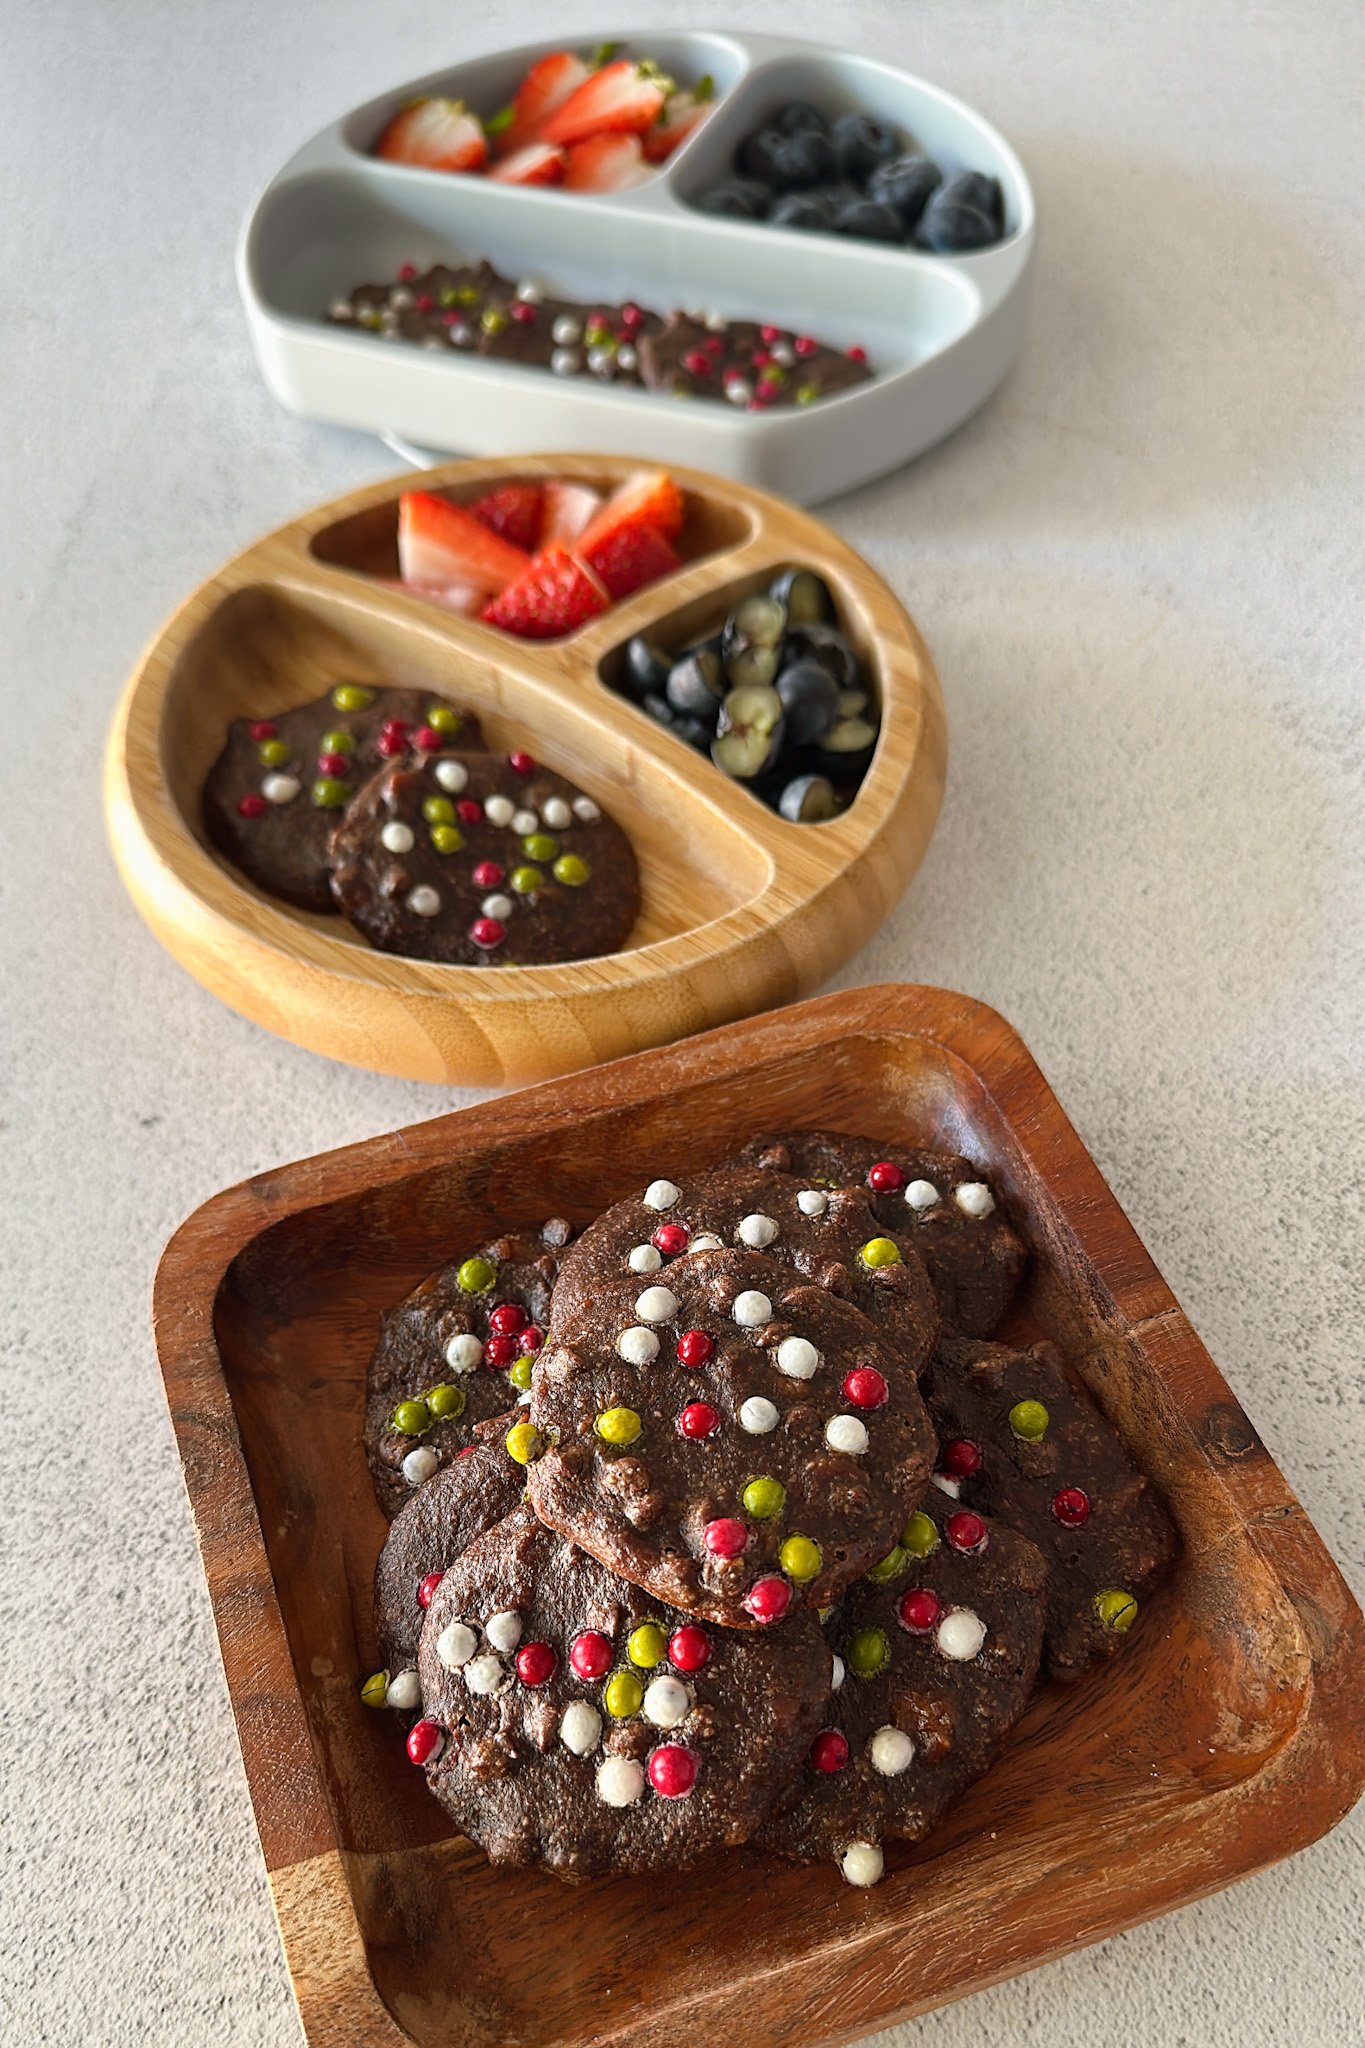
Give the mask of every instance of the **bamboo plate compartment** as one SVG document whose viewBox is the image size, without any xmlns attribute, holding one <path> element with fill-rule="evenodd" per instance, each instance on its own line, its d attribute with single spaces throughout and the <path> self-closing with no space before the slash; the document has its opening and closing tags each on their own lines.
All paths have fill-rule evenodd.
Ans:
<svg viewBox="0 0 1365 2048">
<path fill-rule="evenodd" d="M 279 1926 L 311 2048 L 728 2048 L 739 2038 L 816 2048 L 886 2027 L 1226 1885 L 1309 1843 L 1343 1816 L 1365 1785 L 1365 1622 L 1329 1555 L 1016 1035 L 989 1009 L 933 988 L 881 987 L 821 999 L 271 1172 L 220 1195 L 186 1221 L 162 1257 L 154 1298 L 157 1341 Z M 738 1850 L 671 1884 L 611 1878 L 571 1889 L 538 1872 L 495 1871 L 451 1827 L 404 1756 L 395 1719 L 362 1706 L 357 1687 L 374 1662 L 369 1583 L 383 1531 L 360 1443 L 365 1371 L 380 1312 L 455 1249 L 560 1210 L 579 1223 L 647 1177 L 711 1164 L 759 1130 L 806 1122 L 964 1151 L 990 1174 L 1036 1255 L 1008 1334 L 1057 1340 L 1175 1511 L 1185 1548 L 1176 1576 L 1148 1606 L 1118 1660 L 1077 1687 L 1040 1692 L 995 1767 L 923 1845 L 888 1845 L 885 1880 L 855 1893 L 831 1863 L 804 1869 Z"/>
<path fill-rule="evenodd" d="M 397 577 L 397 498 L 412 478 L 388 480 L 313 509 L 236 556 L 198 589 L 158 635 L 125 687 L 106 754 L 105 811 L 116 863 L 140 913 L 167 949 L 210 991 L 252 1020 L 318 1053 L 407 1078 L 484 1085 L 543 1078 L 641 1049 L 791 1000 L 819 985 L 873 933 L 916 870 L 938 817 L 947 739 L 937 676 L 914 625 L 882 580 L 823 524 L 759 491 L 675 467 L 687 503 L 682 569 L 561 640 L 533 643 L 449 613 L 383 579 Z M 301 913 L 259 892 L 208 845 L 200 819 L 200 789 L 234 715 L 267 716 L 316 696 L 340 679 L 437 689 L 479 712 L 493 748 L 524 745 L 599 799 L 631 837 L 641 869 L 643 911 L 626 950 L 591 960 L 538 967 L 446 966 L 372 951 L 343 920 Z M 823 574 L 881 705 L 881 738 L 851 808 L 823 825 L 790 824 L 608 687 L 614 657 L 636 631 L 675 647 L 784 567 L 798 563 Z M 640 465 L 618 457 L 545 456 L 446 464 L 424 475 L 422 485 L 470 500 L 502 480 L 568 475 L 608 491 Z"/>
</svg>

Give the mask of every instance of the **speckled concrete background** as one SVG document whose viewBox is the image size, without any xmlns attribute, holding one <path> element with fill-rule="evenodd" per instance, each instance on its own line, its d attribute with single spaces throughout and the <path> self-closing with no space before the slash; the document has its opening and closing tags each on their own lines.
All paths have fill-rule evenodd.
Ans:
<svg viewBox="0 0 1365 2048">
<path fill-rule="evenodd" d="M 748 0 L 740 19 L 842 40 L 919 70 L 975 102 L 1015 140 L 1035 180 L 1044 227 L 1034 332 L 1023 364 L 988 410 L 937 454 L 828 510 L 912 606 L 941 664 L 954 745 L 939 836 L 900 911 L 841 979 L 919 978 L 972 990 L 1018 1026 L 1357 1590 L 1364 1589 L 1362 850 L 1359 569 L 1362 216 L 1355 202 L 1363 18 L 1353 5 L 963 0 Z M 3 895 L 3 1390 L 0 1995 L 4 2039 L 128 2048 L 283 2048 L 297 2039 L 147 1324 L 148 1283 L 160 1243 L 190 1207 L 244 1173 L 438 1111 L 455 1097 L 336 1068 L 273 1040 L 219 1007 L 161 953 L 124 900 L 101 840 L 98 761 L 122 677 L 167 611 L 222 557 L 309 503 L 393 468 L 382 448 L 283 415 L 256 379 L 231 279 L 232 240 L 250 195 L 301 137 L 349 103 L 470 47 L 604 26 L 612 10 L 580 4 L 295 4 L 8 0 L 0 10 L 1 586 L 7 714 L 0 878 Z M 1362 2042 L 1360 1814 L 1315 1849 L 1235 1891 L 897 2032 L 897 2047 L 1258 2048 L 1266 2042 Z M 655 0 L 622 11 L 639 25 L 709 21 L 722 9 Z"/>
</svg>

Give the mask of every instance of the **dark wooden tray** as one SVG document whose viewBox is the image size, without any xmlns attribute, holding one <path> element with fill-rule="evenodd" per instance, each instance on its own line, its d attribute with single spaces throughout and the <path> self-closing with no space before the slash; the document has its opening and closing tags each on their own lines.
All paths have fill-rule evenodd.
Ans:
<svg viewBox="0 0 1365 2048">
<path fill-rule="evenodd" d="M 157 1340 L 276 1910 L 307 2038 L 317 2048 L 399 2044 L 721 2044 L 735 2039 L 826 2044 L 882 2028 L 1217 1889 L 1307 1844 L 1339 1820 L 1365 1786 L 1365 1625 L 1322 1543 L 1170 1293 L 1021 1042 L 996 1014 L 932 988 L 881 987 L 818 1000 L 262 1175 L 211 1200 L 181 1227 L 162 1258 L 154 1296 Z M 740 1851 L 667 1886 L 620 1878 L 572 1890 L 536 1873 L 496 1873 L 448 1825 L 403 1755 L 393 1720 L 360 1705 L 357 1681 L 371 1665 L 369 1582 L 383 1528 L 359 1448 L 363 1379 L 378 1312 L 459 1245 L 560 1210 L 582 1220 L 642 1178 L 707 1163 L 762 1127 L 815 1122 L 965 1150 L 999 1181 L 1038 1252 L 1016 1330 L 1050 1334 L 1078 1361 L 1095 1395 L 1174 1504 L 1186 1547 L 1178 1578 L 1150 1606 L 1118 1662 L 1075 1690 L 1041 1692 L 998 1765 L 925 1845 L 889 1849 L 883 1884 L 858 1894 L 829 1866 L 802 1870 Z"/>
</svg>

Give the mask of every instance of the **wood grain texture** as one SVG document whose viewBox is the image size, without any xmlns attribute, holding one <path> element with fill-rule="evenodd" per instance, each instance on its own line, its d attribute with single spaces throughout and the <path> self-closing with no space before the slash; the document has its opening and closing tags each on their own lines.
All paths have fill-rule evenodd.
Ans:
<svg viewBox="0 0 1365 2048">
<path fill-rule="evenodd" d="M 118 867 L 142 915 L 164 945 L 212 992 L 260 1024 L 311 1049 L 366 1067 L 414 1078 L 487 1086 L 560 1074 L 789 1001 L 824 981 L 880 924 L 918 865 L 936 822 L 945 775 L 946 737 L 938 679 L 915 626 L 880 578 L 822 524 L 762 493 L 689 470 L 674 470 L 687 498 L 683 570 L 557 643 L 525 643 L 371 579 L 395 574 L 398 478 L 321 506 L 245 550 L 197 590 L 153 642 L 128 684 L 108 739 L 105 814 Z M 373 952 L 342 920 L 304 915 L 260 893 L 208 845 L 199 817 L 200 788 L 234 715 L 266 716 L 315 696 L 339 678 L 439 689 L 478 710 L 494 746 L 526 745 L 601 800 L 631 837 L 640 863 L 644 906 L 627 950 L 593 960 L 536 967 L 452 967 Z M 868 666 L 882 706 L 882 737 L 868 775 L 848 812 L 822 825 L 790 825 L 609 689 L 602 675 L 630 635 L 648 627 L 669 645 L 702 628 L 782 566 L 813 565 L 833 587 L 848 633 Z M 607 489 L 639 464 L 608 457 L 551 456 L 446 464 L 420 481 L 467 498 L 508 477 L 569 474 Z"/>
<path fill-rule="evenodd" d="M 226 1192 L 191 1216 L 164 1253 L 154 1296 L 157 1340 L 280 1926 L 308 2039 L 317 2048 L 396 2044 L 709 2048 L 743 2038 L 815 2047 L 879 2029 L 1216 1889 L 1301 1847 L 1338 1821 L 1365 1786 L 1365 1623 L 1329 1556 L 1017 1037 L 989 1009 L 943 991 L 886 986 L 823 999 L 275 1171 Z M 803 1870 L 737 1851 L 673 1886 L 609 1879 L 571 1890 L 533 1872 L 495 1872 L 450 1827 L 403 1756 L 393 1720 L 362 1708 L 356 1688 L 373 1661 L 369 1583 L 383 1528 L 359 1445 L 365 1369 L 380 1310 L 456 1249 L 558 1209 L 582 1221 L 645 1177 L 693 1170 L 762 1128 L 806 1122 L 956 1148 L 987 1168 L 1037 1253 L 1010 1335 L 1050 1335 L 1076 1357 L 1092 1391 L 1173 1506 L 1186 1548 L 1177 1576 L 1149 1606 L 1119 1660 L 1075 1688 L 1040 1692 L 997 1765 L 924 1845 L 890 1847 L 882 1885 L 854 1893 L 830 1865 Z"/>
</svg>

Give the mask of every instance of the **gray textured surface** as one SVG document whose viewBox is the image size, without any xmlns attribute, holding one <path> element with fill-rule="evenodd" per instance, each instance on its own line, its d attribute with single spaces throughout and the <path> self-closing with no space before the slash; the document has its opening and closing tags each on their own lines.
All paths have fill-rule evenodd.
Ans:
<svg viewBox="0 0 1365 2048">
<path fill-rule="evenodd" d="M 1357 1589 L 1365 1587 L 1362 1235 L 1362 856 L 1358 599 L 1361 214 L 1348 215 L 1364 45 L 1356 6 L 1149 5 L 749 2 L 742 17 L 884 53 L 975 100 L 1019 144 L 1045 221 L 1034 333 L 1025 362 L 989 410 L 938 454 L 829 510 L 913 607 L 941 664 L 955 749 L 943 825 L 911 894 L 843 981 L 912 976 L 973 990 L 1017 1024 Z M 231 238 L 251 193 L 302 135 L 377 86 L 436 65 L 468 38 L 484 47 L 609 16 L 585 5 L 294 5 L 4 0 L 0 76 L 2 418 L 0 587 L 7 742 L 0 833 L 3 904 L 3 1566 L 0 2034 L 36 2042 L 283 2048 L 297 2039 L 149 1336 L 145 1302 L 157 1248 L 191 1205 L 252 1170 L 435 1112 L 450 1096 L 327 1066 L 222 1010 L 159 951 L 123 897 L 102 845 L 98 775 L 103 733 L 124 673 L 167 611 L 226 554 L 307 504 L 393 467 L 383 450 L 281 414 L 256 381 L 230 279 Z M 1361 1816 L 1285 1869 L 897 2033 L 898 2045 L 1147 2048 L 1361 2039 Z M 633 20 L 701 23 L 718 11 L 652 1 Z"/>
</svg>

